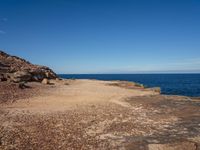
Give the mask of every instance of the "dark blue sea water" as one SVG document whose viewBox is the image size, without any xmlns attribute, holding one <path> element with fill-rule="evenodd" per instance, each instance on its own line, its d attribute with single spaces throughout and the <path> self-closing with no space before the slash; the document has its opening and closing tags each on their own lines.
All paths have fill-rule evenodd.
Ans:
<svg viewBox="0 0 200 150">
<path fill-rule="evenodd" d="M 61 74 L 60 77 L 65 78 L 84 79 L 89 79 L 108 80 L 121 80 L 132 81 L 136 82 L 141 83 L 148 87 L 160 87 L 162 92 L 162 94 L 177 95 L 183 95 L 188 96 L 199 97 L 200 95 L 200 74 L 73 74 L 75 75 L 69 74 Z"/>
</svg>

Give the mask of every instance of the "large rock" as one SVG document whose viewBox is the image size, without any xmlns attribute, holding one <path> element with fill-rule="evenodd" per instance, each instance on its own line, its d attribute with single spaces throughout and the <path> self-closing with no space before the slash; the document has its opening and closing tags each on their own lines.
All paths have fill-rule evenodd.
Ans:
<svg viewBox="0 0 200 150">
<path fill-rule="evenodd" d="M 45 66 L 41 66 L 32 64 L 24 59 L 14 56 L 12 56 L 2 51 L 0 51 L 0 81 L 5 81 L 5 80 L 17 82 L 24 81 L 36 81 L 41 82 L 44 78 L 51 79 L 56 79 L 57 77 L 56 73 L 55 73 L 49 68 Z"/>
<path fill-rule="evenodd" d="M 57 76 L 50 68 L 43 66 L 36 66 L 39 67 L 31 70 L 30 69 L 30 73 L 34 76 L 32 76 L 32 80 L 37 81 L 41 81 L 45 78 L 50 79 L 56 79 L 57 77 Z"/>
<path fill-rule="evenodd" d="M 45 77 L 42 81 L 42 84 L 49 84 L 49 80 L 46 78 Z"/>
</svg>

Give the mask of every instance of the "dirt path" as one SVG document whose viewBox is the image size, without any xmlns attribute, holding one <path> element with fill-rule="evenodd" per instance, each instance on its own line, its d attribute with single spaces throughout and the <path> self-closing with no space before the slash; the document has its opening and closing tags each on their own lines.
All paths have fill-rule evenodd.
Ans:
<svg viewBox="0 0 200 150">
<path fill-rule="evenodd" d="M 75 80 L 65 83 L 65 81 L 55 82 L 54 88 L 50 88 L 41 96 L 18 100 L 16 103 L 0 106 L 0 149 L 72 149 L 116 149 L 151 150 L 198 150 L 200 141 L 200 100 L 192 100 L 184 97 L 160 95 L 154 91 L 136 87 L 126 88 L 112 85 L 121 82 L 115 81 L 79 80 Z"/>
</svg>

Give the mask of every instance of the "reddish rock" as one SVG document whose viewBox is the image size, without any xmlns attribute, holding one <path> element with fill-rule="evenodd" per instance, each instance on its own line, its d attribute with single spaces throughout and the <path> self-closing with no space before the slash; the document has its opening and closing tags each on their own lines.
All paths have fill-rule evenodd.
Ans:
<svg viewBox="0 0 200 150">
<path fill-rule="evenodd" d="M 45 66 L 41 66 L 32 64 L 24 59 L 14 56 L 12 56 L 2 51 L 0 51 L 0 81 L 7 81 L 5 80 L 18 82 L 23 81 L 41 81 L 45 78 L 50 79 L 56 79 L 57 77 L 56 73 L 55 73 L 49 68 Z"/>
</svg>

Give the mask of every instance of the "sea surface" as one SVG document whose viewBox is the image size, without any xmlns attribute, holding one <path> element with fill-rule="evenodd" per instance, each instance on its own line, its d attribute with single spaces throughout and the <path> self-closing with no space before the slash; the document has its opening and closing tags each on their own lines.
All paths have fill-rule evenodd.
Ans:
<svg viewBox="0 0 200 150">
<path fill-rule="evenodd" d="M 175 95 L 180 95 L 196 97 L 200 97 L 200 74 L 60 74 L 60 77 L 68 79 L 89 79 L 108 80 L 121 80 L 137 82 L 142 84 L 148 87 L 159 87 L 161 88 L 161 92 L 162 94 Z"/>
</svg>

